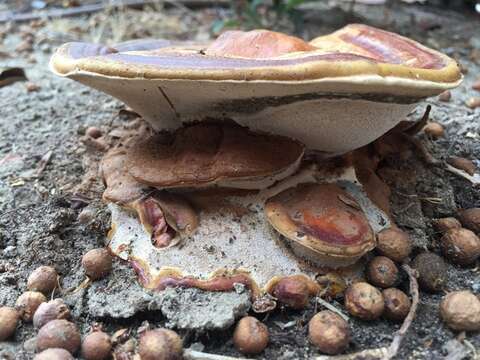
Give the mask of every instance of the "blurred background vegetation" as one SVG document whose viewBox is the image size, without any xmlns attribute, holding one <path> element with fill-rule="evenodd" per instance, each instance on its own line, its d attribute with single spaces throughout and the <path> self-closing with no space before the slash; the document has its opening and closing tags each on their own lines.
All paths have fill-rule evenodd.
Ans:
<svg viewBox="0 0 480 360">
<path fill-rule="evenodd" d="M 6 29 L 31 24 L 39 29 L 37 34 L 39 39 L 45 38 L 54 44 L 66 41 L 81 40 L 111 44 L 125 40 L 150 37 L 161 38 L 188 39 L 198 41 L 206 41 L 229 29 L 239 29 L 248 30 L 258 28 L 265 28 L 289 33 L 308 39 L 333 28 L 337 28 L 352 22 L 366 22 L 358 13 L 365 13 L 365 9 L 357 12 L 363 6 L 370 13 L 369 22 L 375 26 L 390 28 L 395 22 L 404 24 L 410 20 L 399 19 L 395 8 L 410 6 L 420 10 L 427 4 L 429 15 L 419 20 L 411 20 L 415 27 L 401 27 L 401 33 L 415 37 L 413 28 L 428 31 L 442 25 L 435 22 L 433 9 L 448 8 L 457 13 L 475 13 L 476 6 L 480 12 L 479 0 L 4 0 L 0 0 L 0 25 Z M 46 31 L 42 25 L 46 23 L 49 25 Z"/>
</svg>

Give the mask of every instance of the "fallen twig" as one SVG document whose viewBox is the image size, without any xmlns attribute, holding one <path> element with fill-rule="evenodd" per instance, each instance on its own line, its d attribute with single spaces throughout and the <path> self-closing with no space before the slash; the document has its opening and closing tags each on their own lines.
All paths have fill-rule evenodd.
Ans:
<svg viewBox="0 0 480 360">
<path fill-rule="evenodd" d="M 428 122 L 430 113 L 432 108 L 431 105 L 428 105 L 425 110 L 424 114 L 420 120 L 416 122 L 410 127 L 403 131 L 409 135 L 414 135 L 420 132 L 425 126 Z"/>
<path fill-rule="evenodd" d="M 475 186 L 476 186 L 480 185 L 480 175 L 479 177 L 477 173 L 473 176 L 472 176 L 465 172 L 464 170 L 458 169 L 447 163 L 445 166 L 446 166 L 446 170 L 457 175 L 462 177 L 469 181 Z"/>
<path fill-rule="evenodd" d="M 387 355 L 383 358 L 387 360 L 394 358 L 397 354 L 401 344 L 407 332 L 415 317 L 417 306 L 418 308 L 419 296 L 418 283 L 416 279 L 416 275 L 415 271 L 408 265 L 404 264 L 402 267 L 408 275 L 410 284 L 410 294 L 412 298 L 412 303 L 409 312 L 402 325 L 398 332 L 396 333 L 392 342 L 388 348 Z"/>
<path fill-rule="evenodd" d="M 319 303 L 326 308 L 331 311 L 334 312 L 340 316 L 346 321 L 349 321 L 349 317 L 333 305 L 329 303 L 323 299 L 319 297 L 317 297 L 317 302 Z"/>
<path fill-rule="evenodd" d="M 175 0 L 174 2 L 162 0 L 123 0 L 121 1 L 117 1 L 97 3 L 62 9 L 54 9 L 42 12 L 28 13 L 17 13 L 10 11 L 0 13 L 0 23 L 9 22 L 25 22 L 47 18 L 58 18 L 76 16 L 85 14 L 89 14 L 102 11 L 106 9 L 125 7 L 135 7 L 154 4 L 163 4 L 167 6 L 180 5 L 192 8 L 196 8 L 212 6 L 227 6 L 230 2 L 226 0 Z"/>
<path fill-rule="evenodd" d="M 35 173 L 35 177 L 39 177 L 43 172 L 44 171 L 46 166 L 49 162 L 52 156 L 53 152 L 54 151 L 50 150 L 44 154 L 40 160 L 36 171 Z"/>
<path fill-rule="evenodd" d="M 184 360 L 250 360 L 246 358 L 241 358 L 212 354 L 202 352 L 189 349 L 185 349 L 183 356 Z"/>
<path fill-rule="evenodd" d="M 376 349 L 369 349 L 350 354 L 333 356 L 325 355 L 319 356 L 314 359 L 316 360 L 363 360 L 367 359 L 371 360 L 382 359 L 386 356 L 387 352 L 387 348 L 378 348 Z"/>
</svg>

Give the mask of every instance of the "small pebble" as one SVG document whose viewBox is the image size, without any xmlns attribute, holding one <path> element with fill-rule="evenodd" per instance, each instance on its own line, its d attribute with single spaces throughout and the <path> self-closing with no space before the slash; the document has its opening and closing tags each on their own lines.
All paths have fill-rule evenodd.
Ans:
<svg viewBox="0 0 480 360">
<path fill-rule="evenodd" d="M 96 212 L 95 210 L 89 207 L 84 207 L 86 208 L 82 209 L 78 216 L 78 222 L 81 224 L 87 224 L 89 223 L 95 218 Z"/>
</svg>

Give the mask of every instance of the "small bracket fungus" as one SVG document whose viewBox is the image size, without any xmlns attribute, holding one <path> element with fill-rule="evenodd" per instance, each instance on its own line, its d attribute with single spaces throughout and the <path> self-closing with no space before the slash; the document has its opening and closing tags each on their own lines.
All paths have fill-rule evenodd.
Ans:
<svg viewBox="0 0 480 360">
<path fill-rule="evenodd" d="M 296 254 L 318 265 L 323 266 L 337 267 L 352 264 L 368 251 L 372 250 L 375 245 L 375 237 L 367 218 L 354 198 L 335 184 L 302 184 L 295 188 L 289 189 L 268 200 L 265 206 L 266 217 L 275 230 L 282 234 Z"/>
<path fill-rule="evenodd" d="M 204 186 L 215 185 L 226 187 L 253 189 L 260 189 L 265 188 L 286 177 L 293 174 L 298 168 L 304 151 L 302 144 L 284 137 L 254 133 L 244 128 L 234 125 L 205 124 L 204 123 L 182 128 L 176 131 L 170 139 L 162 134 L 143 140 L 131 147 L 127 153 L 127 166 L 131 175 L 140 183 L 163 189 L 192 187 L 197 188 Z"/>
<path fill-rule="evenodd" d="M 152 124 L 156 130 L 179 128 L 182 123 L 198 119 L 198 114 L 202 114 L 202 118 L 231 119 L 254 130 L 264 131 L 295 138 L 310 148 L 333 153 L 345 152 L 370 143 L 400 122 L 425 97 L 437 95 L 458 85 L 462 76 L 456 62 L 447 56 L 401 36 L 365 25 L 351 24 L 329 35 L 318 37 L 309 42 L 283 34 L 264 30 L 227 32 L 210 44 L 185 43 L 162 40 L 137 40 L 108 47 L 84 43 L 68 43 L 59 48 L 51 59 L 50 67 L 56 74 L 68 77 L 117 97 Z"/>
</svg>

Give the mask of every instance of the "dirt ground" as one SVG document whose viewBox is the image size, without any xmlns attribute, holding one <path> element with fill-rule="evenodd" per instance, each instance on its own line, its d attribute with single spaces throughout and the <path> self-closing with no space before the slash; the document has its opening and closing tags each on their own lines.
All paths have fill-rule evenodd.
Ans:
<svg viewBox="0 0 480 360">
<path fill-rule="evenodd" d="M 161 37 L 177 39 L 209 39 L 212 21 L 229 10 L 214 8 L 190 10 L 180 5 L 163 9 L 107 11 L 71 18 L 57 19 L 38 24 L 0 24 L 0 68 L 19 67 L 25 70 L 29 82 L 39 87 L 34 91 L 23 81 L 0 88 L 0 305 L 12 305 L 25 288 L 27 275 L 39 265 L 53 265 L 61 275 L 62 296 L 71 307 L 75 322 L 85 335 L 93 322 L 101 322 L 109 332 L 128 327 L 134 337 L 138 327 L 147 320 L 151 326 L 172 326 L 172 313 L 167 320 L 165 308 L 152 306 L 159 295 L 146 292 L 138 284 L 133 270 L 126 264 L 116 260 L 112 275 L 86 288 L 74 291 L 85 278 L 79 259 L 88 249 L 104 246 L 109 225 L 109 212 L 100 199 L 102 186 L 99 182 L 81 183 L 97 151 L 79 140 L 88 126 L 96 126 L 106 132 L 131 120 L 120 102 L 94 90 L 55 76 L 48 69 L 48 61 L 55 46 L 77 39 L 110 43 L 137 37 Z M 467 98 L 475 95 L 470 86 L 480 74 L 480 16 L 425 6 L 395 5 L 390 9 L 357 5 L 353 13 L 348 12 L 346 6 L 334 6 L 336 2 L 318 2 L 305 9 L 302 37 L 309 38 L 331 31 L 350 22 L 362 22 L 401 33 L 457 58 L 465 70 L 465 79 L 462 85 L 453 91 L 451 102 L 441 102 L 433 98 L 426 101 L 433 106 L 431 118 L 445 125 L 447 136 L 436 141 L 419 134 L 421 140 L 437 159 L 442 160 L 438 165 L 427 165 L 414 150 L 408 159 L 393 157 L 386 161 L 385 179 L 393 189 L 392 203 L 397 223 L 411 234 L 415 241 L 416 251 L 427 248 L 438 253 L 438 236 L 431 227 L 431 219 L 455 214 L 459 208 L 480 207 L 480 192 L 467 181 L 445 170 L 444 158 L 454 155 L 470 158 L 480 167 L 480 108 L 473 110 L 464 105 Z M 401 348 L 399 359 L 459 359 L 480 356 L 480 333 L 457 334 L 446 328 L 438 317 L 438 305 L 443 294 L 422 293 L 417 316 Z M 309 359 L 319 354 L 308 342 L 306 324 L 315 311 L 314 303 L 305 311 L 279 310 L 269 315 L 260 317 L 272 331 L 270 345 L 257 359 Z M 352 340 L 347 352 L 389 345 L 399 325 L 382 320 L 368 323 L 351 318 Z M 212 353 L 240 357 L 231 340 L 232 326 L 225 331 L 206 328 L 180 331 L 185 343 Z M 0 343 L 0 359 L 32 359 L 35 331 L 31 324 L 21 325 L 12 341 Z M 448 264 L 448 290 L 467 289 L 480 294 L 480 271 L 478 266 L 463 268 Z M 169 297 L 182 296 L 200 309 L 206 301 L 201 291 L 176 289 Z M 411 118 L 420 118 L 425 107 L 423 103 Z M 31 37 L 32 48 L 18 46 Z M 464 356 L 450 357 L 454 348 Z M 399 287 L 408 291 L 406 278 Z M 47 156 L 49 160 L 42 171 L 42 164 Z M 243 314 L 246 309 L 240 309 L 235 315 Z M 88 220 L 78 218 L 81 212 Z"/>
</svg>

